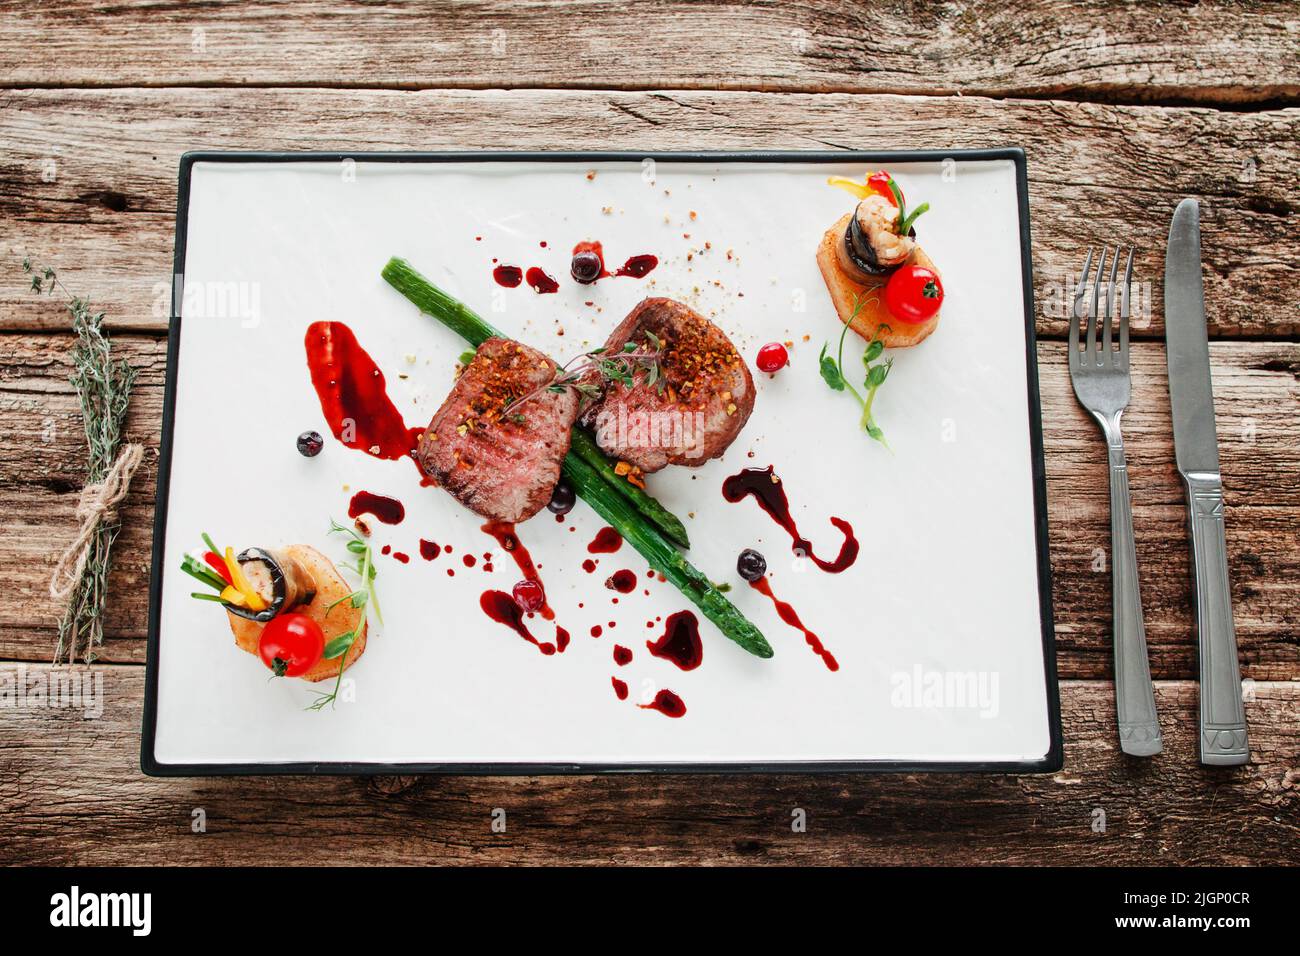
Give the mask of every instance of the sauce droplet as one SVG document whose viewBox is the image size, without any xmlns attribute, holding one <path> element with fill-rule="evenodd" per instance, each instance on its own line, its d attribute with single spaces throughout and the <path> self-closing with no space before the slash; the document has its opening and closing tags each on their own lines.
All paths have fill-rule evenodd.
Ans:
<svg viewBox="0 0 1300 956">
<path fill-rule="evenodd" d="M 601 529 L 587 547 L 588 553 L 613 553 L 618 551 L 623 541 L 621 535 L 613 528 L 608 526 Z"/>
<path fill-rule="evenodd" d="M 489 618 L 510 628 L 521 637 L 538 648 L 543 655 L 550 656 L 556 652 L 556 646 L 550 643 L 538 641 L 528 629 L 523 620 L 523 613 L 511 595 L 498 590 L 487 590 L 481 595 L 480 606 Z"/>
<path fill-rule="evenodd" d="M 419 548 L 421 557 L 428 561 L 434 560 L 441 552 L 441 547 L 435 542 L 424 539 L 419 539 Z"/>
<path fill-rule="evenodd" d="M 390 525 L 399 524 L 405 517 L 405 508 L 400 500 L 362 490 L 355 493 L 351 498 L 348 511 L 349 517 L 356 518 L 364 514 L 371 514 L 381 522 Z"/>
<path fill-rule="evenodd" d="M 618 666 L 625 666 L 633 660 L 633 652 L 628 648 L 621 645 L 615 645 L 613 649 L 613 659 Z"/>
<path fill-rule="evenodd" d="M 639 705 L 643 709 L 652 709 L 672 718 L 681 718 L 686 712 L 686 706 L 680 697 L 670 690 L 662 689 L 656 695 L 652 703 Z"/>
<path fill-rule="evenodd" d="M 507 522 L 490 521 L 481 526 L 481 530 L 495 538 L 502 549 L 512 557 L 524 579 L 536 585 L 542 596 L 538 611 L 545 620 L 554 620 L 555 614 L 547 602 L 544 584 L 527 548 L 523 544 L 516 534 L 515 525 Z"/>
<path fill-rule="evenodd" d="M 559 287 L 558 282 L 537 266 L 528 268 L 526 275 L 526 281 L 537 293 L 542 294 L 555 293 Z"/>
<path fill-rule="evenodd" d="M 616 677 L 611 677 L 611 682 L 615 693 L 619 700 L 626 700 L 628 696 L 628 686 L 624 681 Z"/>
<path fill-rule="evenodd" d="M 648 254 L 630 256 L 624 264 L 615 272 L 615 276 L 624 276 L 636 278 L 642 278 L 655 268 L 659 261 L 656 256 Z"/>
<path fill-rule="evenodd" d="M 523 270 L 517 266 L 501 264 L 493 270 L 493 277 L 497 284 L 507 288 L 516 288 L 523 282 Z"/>
<path fill-rule="evenodd" d="M 837 660 L 825 647 L 819 637 L 804 625 L 792 605 L 777 598 L 771 588 L 770 584 L 766 578 L 760 578 L 751 583 L 751 587 L 768 597 L 772 602 L 778 614 L 785 623 L 802 632 L 808 645 L 823 661 L 831 672 L 838 671 L 839 667 Z"/>
<path fill-rule="evenodd" d="M 781 479 L 775 475 L 773 465 L 764 469 L 748 468 L 724 480 L 722 493 L 728 502 L 738 503 L 748 496 L 753 496 L 762 509 L 791 536 L 794 551 L 808 557 L 821 569 L 830 573 L 840 573 L 854 564 L 859 552 L 859 544 L 850 523 L 836 516 L 829 520 L 845 537 L 839 553 L 833 561 L 827 561 L 814 554 L 810 542 L 801 535 L 792 516 Z"/>
<path fill-rule="evenodd" d="M 646 645 L 652 655 L 669 661 L 683 671 L 691 671 L 702 663 L 703 647 L 699 633 L 698 620 L 692 611 L 685 610 L 674 613 L 667 618 L 664 632 L 657 641 L 647 641 Z"/>
<path fill-rule="evenodd" d="M 623 569 L 616 572 L 605 581 L 605 586 L 626 595 L 635 589 L 637 582 L 637 577 L 631 570 Z"/>
</svg>

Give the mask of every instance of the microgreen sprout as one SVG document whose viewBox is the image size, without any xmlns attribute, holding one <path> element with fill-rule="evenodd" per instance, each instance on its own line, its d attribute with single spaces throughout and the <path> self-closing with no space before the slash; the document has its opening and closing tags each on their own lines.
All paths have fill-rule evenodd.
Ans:
<svg viewBox="0 0 1300 956">
<path fill-rule="evenodd" d="M 866 372 L 862 387 L 865 395 L 852 385 L 845 374 L 843 360 L 844 342 L 848 329 L 863 307 L 871 300 L 855 296 L 854 308 L 849 321 L 844 324 L 839 341 L 836 358 L 828 355 L 828 343 L 823 345 L 819 358 L 819 370 L 823 379 L 832 390 L 849 392 L 862 408 L 858 426 L 875 440 L 889 448 L 883 432 L 874 419 L 872 409 L 877 391 L 885 381 L 892 367 L 893 359 L 879 360 L 884 348 L 881 335 L 890 329 L 886 324 L 878 326 L 864 353 L 862 361 Z"/>
</svg>

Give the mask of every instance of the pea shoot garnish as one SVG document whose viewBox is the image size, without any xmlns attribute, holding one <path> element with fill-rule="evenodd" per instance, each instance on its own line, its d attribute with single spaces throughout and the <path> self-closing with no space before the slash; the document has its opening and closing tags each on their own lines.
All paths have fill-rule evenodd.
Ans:
<svg viewBox="0 0 1300 956">
<path fill-rule="evenodd" d="M 341 565 L 359 576 L 361 582 L 357 589 L 330 604 L 326 610 L 326 617 L 337 605 L 347 602 L 354 610 L 373 607 L 379 624 L 383 623 L 382 614 L 373 584 L 377 573 L 373 558 L 373 553 L 368 541 L 353 528 L 341 525 L 331 519 L 331 534 L 340 533 L 348 536 L 347 549 L 355 558 L 355 563 L 345 563 Z M 319 692 L 316 700 L 309 706 L 309 710 L 319 711 L 327 705 L 333 706 L 340 690 L 346 656 L 356 641 L 365 622 L 364 614 L 361 621 L 356 628 L 338 636 L 326 643 L 322 655 L 323 659 L 331 660 L 342 659 L 334 687 L 330 693 Z"/>
<path fill-rule="evenodd" d="M 878 326 L 863 355 L 863 363 L 866 373 L 862 387 L 866 397 L 850 383 L 844 371 L 843 358 L 844 341 L 852 322 L 869 300 L 855 296 L 854 308 L 849 322 L 844 323 L 835 358 L 827 354 L 828 344 L 824 344 L 819 357 L 819 370 L 824 381 L 833 391 L 847 391 L 855 398 L 861 409 L 859 427 L 875 440 L 889 448 L 883 432 L 874 419 L 872 412 L 873 401 L 879 388 L 885 381 L 892 367 L 893 358 L 878 362 L 885 346 L 880 337 L 889 327 L 885 325 Z"/>
</svg>

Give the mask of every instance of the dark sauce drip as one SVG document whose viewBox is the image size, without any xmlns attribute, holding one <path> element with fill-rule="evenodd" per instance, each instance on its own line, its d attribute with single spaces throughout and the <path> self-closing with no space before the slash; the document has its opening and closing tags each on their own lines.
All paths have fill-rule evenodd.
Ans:
<svg viewBox="0 0 1300 956">
<path fill-rule="evenodd" d="M 635 589 L 637 582 L 636 574 L 629 570 L 623 569 L 616 572 L 607 579 L 605 583 L 606 587 L 624 594 L 630 593 Z"/>
<path fill-rule="evenodd" d="M 349 328 L 343 322 L 313 322 L 307 329 L 304 340 L 308 367 L 324 415 L 333 435 L 346 446 L 389 461 L 412 456 L 423 429 L 408 428 L 387 394 L 384 376 Z"/>
<path fill-rule="evenodd" d="M 621 645 L 615 645 L 613 649 L 613 659 L 618 666 L 625 666 L 633 660 L 633 652 L 628 648 Z"/>
<path fill-rule="evenodd" d="M 526 281 L 537 293 L 542 294 L 555 293 L 559 287 L 558 282 L 537 266 L 528 268 L 526 275 Z"/>
<path fill-rule="evenodd" d="M 647 641 L 646 645 L 652 655 L 669 661 L 683 671 L 691 671 L 702 663 L 703 647 L 699 633 L 698 620 L 692 611 L 685 610 L 674 613 L 667 618 L 663 635 L 656 641 Z"/>
<path fill-rule="evenodd" d="M 427 561 L 431 561 L 438 557 L 442 550 L 440 546 L 435 542 L 424 539 L 419 539 L 419 549 L 421 557 Z"/>
<path fill-rule="evenodd" d="M 599 638 L 603 632 L 603 629 L 601 625 L 597 624 L 598 625 L 593 625 L 590 629 L 590 633 L 593 638 Z"/>
<path fill-rule="evenodd" d="M 780 618 L 788 625 L 801 631 L 808 645 L 823 661 L 831 672 L 838 671 L 839 667 L 837 660 L 825 647 L 819 637 L 804 625 L 792 605 L 775 597 L 767 578 L 760 578 L 751 583 L 751 587 L 768 597 L 772 602 Z"/>
<path fill-rule="evenodd" d="M 652 703 L 639 705 L 643 709 L 652 709 L 672 718 L 679 718 L 685 715 L 687 709 L 681 698 L 671 690 L 661 689 L 656 695 Z"/>
<path fill-rule="evenodd" d="M 791 514 L 783 485 L 771 465 L 764 469 L 750 468 L 727 478 L 723 485 L 723 495 L 729 502 L 736 503 L 752 495 L 763 510 L 791 535 L 794 550 L 809 558 L 822 570 L 832 573 L 842 572 L 855 562 L 859 551 L 859 544 L 849 523 L 834 516 L 829 520 L 845 537 L 835 561 L 827 561 L 814 555 L 810 542 L 801 535 Z"/>
<path fill-rule="evenodd" d="M 597 562 L 593 559 L 589 558 L 583 561 L 582 566 L 583 570 L 589 574 L 594 572 L 597 566 Z"/>
<path fill-rule="evenodd" d="M 392 549 L 391 546 L 386 544 L 381 549 L 381 554 L 386 556 L 390 554 Z"/>
<path fill-rule="evenodd" d="M 628 686 L 624 681 L 616 677 L 611 677 L 611 682 L 615 693 L 619 700 L 626 700 L 628 696 Z"/>
<path fill-rule="evenodd" d="M 556 646 L 548 642 L 540 642 L 531 634 L 523 620 L 523 613 L 511 595 L 499 590 L 487 590 L 481 595 L 480 606 L 489 618 L 510 628 L 527 641 L 537 647 L 543 655 L 549 656 L 556 653 Z"/>
<path fill-rule="evenodd" d="M 499 544 L 513 559 L 524 578 L 536 584 L 541 590 L 543 596 L 541 606 L 538 612 L 545 620 L 554 620 L 555 613 L 546 601 L 544 585 L 529 552 L 516 535 L 514 525 L 507 522 L 490 521 L 481 526 L 481 530 L 495 538 Z"/>
<path fill-rule="evenodd" d="M 501 264 L 493 270 L 493 277 L 497 284 L 507 288 L 516 288 L 523 282 L 523 270 L 517 266 Z"/>
<path fill-rule="evenodd" d="M 364 514 L 371 514 L 381 522 L 390 525 L 397 525 L 405 518 L 405 509 L 402 502 L 394 498 L 376 494 L 364 490 L 356 492 L 351 498 L 348 511 L 349 517 L 356 518 Z"/>
<path fill-rule="evenodd" d="M 477 559 L 475 555 L 468 553 L 462 556 L 462 563 L 468 568 L 472 568 L 477 564 Z"/>
<path fill-rule="evenodd" d="M 642 278 L 654 269 L 659 264 L 656 256 L 648 254 L 630 256 L 621 268 L 616 270 L 615 275 L 637 278 Z"/>
<path fill-rule="evenodd" d="M 618 551 L 623 541 L 621 535 L 613 528 L 608 526 L 601 529 L 587 547 L 588 553 L 613 553 Z"/>
<path fill-rule="evenodd" d="M 395 551 L 391 554 L 393 558 L 401 563 L 405 564 L 409 563 L 410 559 L 408 554 L 401 552 Z"/>
<path fill-rule="evenodd" d="M 566 628 L 556 625 L 556 646 L 558 652 L 563 653 L 570 643 L 570 634 Z"/>
</svg>

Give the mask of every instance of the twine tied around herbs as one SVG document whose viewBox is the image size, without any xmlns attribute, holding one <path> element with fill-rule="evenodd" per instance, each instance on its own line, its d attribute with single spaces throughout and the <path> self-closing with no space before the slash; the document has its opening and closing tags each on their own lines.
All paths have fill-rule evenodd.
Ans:
<svg viewBox="0 0 1300 956">
<path fill-rule="evenodd" d="M 140 444 L 133 443 L 124 445 L 102 481 L 89 484 L 82 490 L 75 514 L 81 523 L 77 535 L 61 556 L 55 567 L 49 586 L 49 595 L 61 604 L 67 601 L 77 586 L 85 569 L 94 537 L 101 523 L 113 523 L 116 519 L 116 510 L 127 494 L 132 476 L 142 461 L 145 447 Z"/>
</svg>

